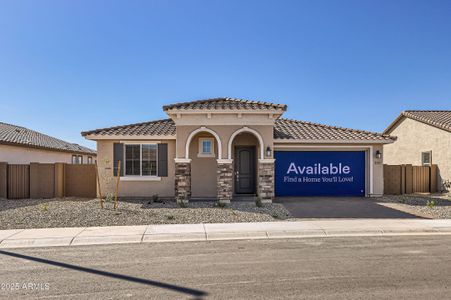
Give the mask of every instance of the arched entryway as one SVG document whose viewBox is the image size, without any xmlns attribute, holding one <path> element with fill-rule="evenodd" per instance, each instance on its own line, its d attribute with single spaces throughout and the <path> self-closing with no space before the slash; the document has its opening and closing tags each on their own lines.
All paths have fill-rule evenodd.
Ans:
<svg viewBox="0 0 451 300">
<path fill-rule="evenodd" d="M 233 161 L 233 175 L 232 188 L 234 196 L 256 195 L 258 192 L 258 173 L 259 159 L 264 159 L 264 144 L 261 135 L 255 130 L 247 127 L 243 127 L 232 134 L 228 143 L 228 158 Z"/>
<path fill-rule="evenodd" d="M 215 133 L 209 130 L 202 130 L 195 133 L 186 145 L 187 156 L 191 161 L 191 199 L 215 199 L 217 196 L 217 159 L 222 151 L 219 136 L 215 137 Z M 203 150 L 209 150 L 206 154 Z"/>
<path fill-rule="evenodd" d="M 188 136 L 185 143 L 185 157 L 180 159 L 175 160 L 176 169 L 175 180 L 176 198 L 177 202 L 187 202 L 192 198 L 200 198 L 205 199 L 217 197 L 219 193 L 218 189 L 217 174 L 218 167 L 217 163 L 218 159 L 222 157 L 222 144 L 219 135 L 212 129 L 205 127 L 201 127 L 192 131 Z"/>
</svg>

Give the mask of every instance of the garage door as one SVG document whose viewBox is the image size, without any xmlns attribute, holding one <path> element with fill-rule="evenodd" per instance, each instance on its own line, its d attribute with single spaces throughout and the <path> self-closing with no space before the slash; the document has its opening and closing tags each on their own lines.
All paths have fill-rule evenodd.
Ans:
<svg viewBox="0 0 451 300">
<path fill-rule="evenodd" d="M 275 192 L 276 196 L 365 196 L 365 151 L 275 151 Z"/>
</svg>

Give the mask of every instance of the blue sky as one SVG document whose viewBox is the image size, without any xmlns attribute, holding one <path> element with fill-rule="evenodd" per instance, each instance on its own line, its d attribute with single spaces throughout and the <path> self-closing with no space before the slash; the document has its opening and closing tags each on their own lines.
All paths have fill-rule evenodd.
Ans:
<svg viewBox="0 0 451 300">
<path fill-rule="evenodd" d="M 271 101 L 288 105 L 286 117 L 373 131 L 381 131 L 404 109 L 451 109 L 451 1 L 395 1 L 367 0 L 289 1 L 198 1 L 95 1 L 38 1 L 2 0 L 0 4 L 0 121 L 24 126 L 70 141 L 93 147 L 94 143 L 81 138 L 80 132 L 84 130 L 165 118 L 160 106 L 168 103 L 222 96 Z"/>
</svg>

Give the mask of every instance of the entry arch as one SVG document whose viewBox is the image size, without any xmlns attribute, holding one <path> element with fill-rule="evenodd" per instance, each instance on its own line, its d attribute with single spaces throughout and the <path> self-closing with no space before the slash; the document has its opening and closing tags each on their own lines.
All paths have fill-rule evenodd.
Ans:
<svg viewBox="0 0 451 300">
<path fill-rule="evenodd" d="M 213 130 L 203 126 L 199 128 L 198 128 L 191 132 L 187 139 L 185 146 L 185 158 L 189 160 L 189 151 L 191 142 L 195 135 L 201 132 L 207 132 L 213 135 L 216 140 L 218 149 L 218 159 L 222 159 L 222 143 L 220 138 L 218 134 Z"/>
<path fill-rule="evenodd" d="M 232 159 L 232 146 L 234 138 L 239 134 L 244 132 L 248 132 L 253 134 L 257 139 L 259 143 L 260 151 L 260 159 L 264 159 L 264 144 L 263 139 L 259 132 L 251 128 L 247 127 L 242 127 L 234 132 L 231 136 L 228 142 L 228 160 Z"/>
</svg>

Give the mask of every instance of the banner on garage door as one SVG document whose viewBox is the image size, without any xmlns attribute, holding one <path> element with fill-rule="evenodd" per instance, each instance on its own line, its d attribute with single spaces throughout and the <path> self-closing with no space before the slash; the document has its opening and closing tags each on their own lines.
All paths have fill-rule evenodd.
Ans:
<svg viewBox="0 0 451 300">
<path fill-rule="evenodd" d="M 364 196 L 365 192 L 365 151 L 275 151 L 276 166 L 275 171 L 275 190 L 276 196 Z"/>
</svg>

